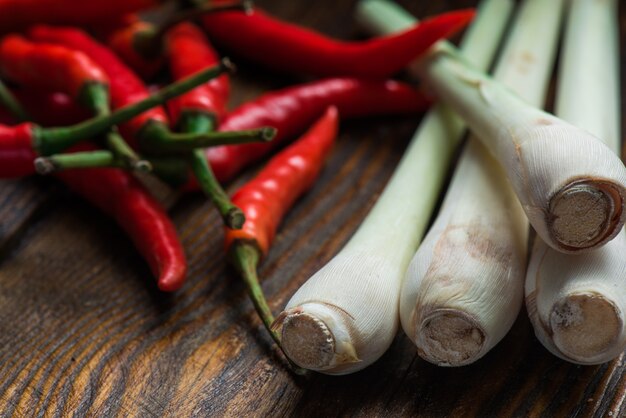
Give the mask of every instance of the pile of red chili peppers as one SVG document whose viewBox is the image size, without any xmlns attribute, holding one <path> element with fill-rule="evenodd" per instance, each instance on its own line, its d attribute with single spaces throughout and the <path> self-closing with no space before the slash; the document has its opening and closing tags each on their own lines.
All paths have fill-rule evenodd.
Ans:
<svg viewBox="0 0 626 418">
<path fill-rule="evenodd" d="M 316 179 L 337 135 L 339 117 L 347 118 L 391 114 L 412 114 L 424 111 L 430 102 L 410 85 L 389 79 L 434 43 L 462 29 L 474 15 L 470 9 L 432 17 L 399 34 L 362 41 L 340 41 L 269 16 L 247 2 L 188 0 L 177 6 L 178 14 L 159 26 L 143 21 L 136 12 L 160 6 L 163 0 L 97 0 L 78 2 L 70 0 L 0 0 L 0 26 L 6 34 L 0 39 L 0 77 L 8 87 L 0 85 L 2 112 L 0 131 L 0 177 L 17 177 L 40 172 L 54 172 L 57 178 L 115 220 L 128 235 L 151 268 L 162 291 L 175 291 L 184 284 L 187 269 L 184 251 L 166 211 L 133 174 L 135 170 L 148 171 L 184 191 L 199 189 L 212 201 L 224 221 L 227 257 L 243 278 L 262 321 L 280 347 L 279 337 L 269 329 L 274 319 L 262 292 L 256 272 L 258 263 L 267 255 L 283 215 Z M 325 78 L 271 92 L 231 110 L 227 108 L 230 86 L 228 73 L 229 61 L 221 60 L 212 43 L 228 54 L 280 72 Z M 157 75 L 169 74 L 171 81 L 183 83 L 204 71 L 205 77 L 184 94 L 177 90 L 153 99 L 146 85 Z M 221 185 L 278 150 L 257 175 L 229 198 Z M 300 136 L 296 141 L 280 150 L 285 144 Z"/>
</svg>

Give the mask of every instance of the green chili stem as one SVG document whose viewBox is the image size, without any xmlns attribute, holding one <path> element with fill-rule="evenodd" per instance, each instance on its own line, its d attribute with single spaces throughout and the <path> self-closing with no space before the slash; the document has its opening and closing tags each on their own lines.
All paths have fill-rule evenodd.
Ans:
<svg viewBox="0 0 626 418">
<path fill-rule="evenodd" d="M 165 124 L 157 122 L 150 122 L 144 127 L 140 133 L 140 139 L 141 147 L 148 152 L 157 154 L 162 153 L 189 153 L 195 149 L 221 145 L 229 145 L 256 142 L 267 142 L 273 139 L 276 133 L 276 128 L 266 127 L 256 129 L 239 131 L 223 132 L 179 133 L 172 133 Z"/>
<path fill-rule="evenodd" d="M 111 131 L 106 136 L 106 145 L 115 155 L 119 159 L 123 161 L 131 168 L 139 171 L 148 172 L 152 170 L 152 166 L 150 162 L 140 157 L 126 142 L 117 131 Z"/>
<path fill-rule="evenodd" d="M 294 364 L 284 352 L 281 343 L 280 334 L 271 327 L 275 319 L 268 305 L 257 274 L 257 268 L 260 258 L 260 254 L 258 250 L 254 245 L 243 242 L 234 242 L 231 250 L 230 259 L 236 269 L 242 278 L 256 311 L 272 338 L 284 354 L 293 370 L 298 374 L 304 374 L 307 372 Z"/>
<path fill-rule="evenodd" d="M 166 157 L 164 158 L 157 157 L 149 159 L 152 167 L 152 173 L 168 184 L 173 187 L 177 187 L 188 182 L 189 178 L 189 165 L 187 161 L 181 158 L 176 158 Z"/>
<path fill-rule="evenodd" d="M 92 111 L 95 115 L 100 116 L 106 115 L 110 113 L 109 102 L 109 93 L 107 85 L 97 82 L 87 82 L 82 87 L 78 98 L 78 102 Z"/>
<path fill-rule="evenodd" d="M 116 127 L 112 127 L 106 135 L 106 145 L 115 155 L 116 159 L 120 159 L 124 168 L 133 169 L 145 172 L 149 172 L 152 168 L 148 161 L 140 159 L 139 155 L 131 148 L 121 136 Z M 83 103 L 89 103 L 88 107 L 93 110 L 96 116 L 106 116 L 110 114 L 109 97 L 108 90 L 103 89 L 101 84 L 88 84 L 83 91 Z"/>
<path fill-rule="evenodd" d="M 35 160 L 35 165 L 36 171 L 40 174 L 49 174 L 57 171 L 64 170 L 82 168 L 110 167 L 125 168 L 130 168 L 127 166 L 125 167 L 123 162 L 116 158 L 112 152 L 105 150 L 90 151 L 64 154 L 53 155 L 46 157 L 40 157 Z"/>
<path fill-rule="evenodd" d="M 10 111 L 18 120 L 18 122 L 26 121 L 30 119 L 27 113 L 15 97 L 2 81 L 0 79 L 0 103 Z"/>
<path fill-rule="evenodd" d="M 117 109 L 107 116 L 99 116 L 73 126 L 58 128 L 44 128 L 35 127 L 34 138 L 34 147 L 40 155 L 48 155 L 57 153 L 87 138 L 92 138 L 105 132 L 114 125 L 127 121 L 153 107 L 161 105 L 173 98 L 183 94 L 199 85 L 208 81 L 233 68 L 229 60 L 225 57 L 218 66 L 204 70 L 168 86 L 139 102 Z"/>
<path fill-rule="evenodd" d="M 245 216 L 239 207 L 235 206 L 217 180 L 207 160 L 203 149 L 195 149 L 191 151 L 190 160 L 190 166 L 200 186 L 205 194 L 212 202 L 218 210 L 226 226 L 232 229 L 241 229 L 245 220 Z M 181 131 L 189 133 L 203 133 L 210 132 L 213 128 L 213 118 L 209 115 L 205 113 L 190 113 L 186 112 L 181 119 Z"/>
</svg>

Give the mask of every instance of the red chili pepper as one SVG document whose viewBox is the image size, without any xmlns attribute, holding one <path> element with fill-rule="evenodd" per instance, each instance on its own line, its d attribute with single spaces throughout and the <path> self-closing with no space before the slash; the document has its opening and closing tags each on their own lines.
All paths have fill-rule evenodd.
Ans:
<svg viewBox="0 0 626 418">
<path fill-rule="evenodd" d="M 61 91 L 69 95 L 78 101 L 96 108 L 108 105 L 108 79 L 103 71 L 90 59 L 83 53 L 69 49 L 63 46 L 33 43 L 18 35 L 8 35 L 0 40 L 0 71 L 6 77 L 21 85 L 54 91 Z"/>
<path fill-rule="evenodd" d="M 226 248 L 230 249 L 235 242 L 251 243 L 259 250 L 262 256 L 266 256 L 278 226 L 287 210 L 292 206 L 296 199 L 312 186 L 319 173 L 324 162 L 332 147 L 337 133 L 338 117 L 337 107 L 330 107 L 318 121 L 302 137 L 271 159 L 256 177 L 237 191 L 232 199 L 244 212 L 246 219 L 243 229 L 239 230 L 226 229 Z"/>
<path fill-rule="evenodd" d="M 388 78 L 402 69 L 436 42 L 457 32 L 469 23 L 474 15 L 474 10 L 467 9 L 443 14 L 426 20 L 401 33 L 361 42 L 344 42 L 332 39 L 307 29 L 277 20 L 257 10 L 250 14 L 235 11 L 202 16 L 204 27 L 212 41 L 238 55 L 276 70 L 283 72 L 321 76 L 346 76 L 376 78 Z"/>
<path fill-rule="evenodd" d="M 234 145 L 214 147 L 206 150 L 207 158 L 213 169 L 218 180 L 222 182 L 228 181 L 248 165 L 261 159 L 286 140 L 297 135 L 318 118 L 327 107 L 333 105 L 337 107 L 342 117 L 357 117 L 403 113 L 410 114 L 425 110 L 431 102 L 412 87 L 404 83 L 393 81 L 368 81 L 349 78 L 332 78 L 290 87 L 263 95 L 254 101 L 244 104 L 236 109 L 225 118 L 219 129 L 226 131 L 252 128 L 262 126 L 271 126 L 277 128 L 278 134 L 271 143 Z M 190 183 L 186 189 L 192 189 L 198 186 Z"/>
<path fill-rule="evenodd" d="M 92 23 L 110 21 L 119 16 L 159 5 L 160 1 L 154 0 L 30 0 L 0 0 L 0 31 L 4 33 L 23 29 L 30 25 L 40 23 L 74 25 L 87 25 Z"/>
<path fill-rule="evenodd" d="M 64 93 L 58 92 L 46 92 L 38 90 L 28 89 L 12 90 L 19 103 L 26 108 L 33 121 L 44 126 L 62 126 L 76 124 L 89 118 L 92 114 L 83 107 L 77 105 L 69 96 Z"/>
<path fill-rule="evenodd" d="M 0 178 L 6 178 L 19 177 L 35 173 L 34 160 L 38 155 L 33 146 L 33 129 L 34 125 L 31 123 L 21 123 L 21 124 L 9 127 L 0 125 Z"/>
<path fill-rule="evenodd" d="M 60 172 L 55 175 L 72 189 L 108 215 L 113 217 L 131 239 L 140 253 L 148 263 L 153 273 L 158 279 L 159 290 L 170 292 L 179 289 L 184 283 L 187 267 L 184 252 L 179 240 L 174 226 L 163 208 L 133 176 L 119 169 L 103 168 L 101 169 L 80 169 Z"/>
<path fill-rule="evenodd" d="M 30 29 L 29 37 L 37 42 L 47 42 L 62 45 L 83 52 L 101 67 L 110 80 L 110 92 L 112 107 L 118 108 L 143 99 L 149 95 L 148 91 L 144 83 L 112 52 L 80 29 L 65 27 L 54 27 L 39 25 Z M 134 139 L 145 125 L 150 121 L 167 124 L 168 120 L 163 107 L 155 107 L 124 124 L 119 127 L 126 140 L 133 144 Z"/>
<path fill-rule="evenodd" d="M 245 185 L 232 198 L 243 210 L 246 216 L 246 221 L 242 230 L 237 231 L 226 229 L 225 233 L 227 250 L 231 262 L 243 278 L 256 310 L 273 339 L 280 346 L 280 338 L 277 332 L 271 329 L 274 318 L 260 286 L 257 274 L 257 266 L 261 258 L 266 255 L 282 217 L 300 195 L 310 188 L 320 171 L 323 163 L 331 148 L 337 133 L 338 116 L 336 108 L 331 107 L 315 125 L 308 130 L 300 139 L 273 158 L 261 172 L 251 181 Z"/>
<path fill-rule="evenodd" d="M 165 40 L 166 53 L 169 58 L 170 69 L 173 79 L 177 80 L 193 74 L 205 68 L 216 65 L 220 58 L 211 46 L 208 40 L 199 28 L 189 23 L 182 23 L 172 28 L 167 32 Z M 208 112 L 218 123 L 226 113 L 226 107 L 230 89 L 228 76 L 224 74 L 169 102 L 168 107 L 173 125 L 177 125 L 182 112 Z"/>
<path fill-rule="evenodd" d="M 108 39 L 107 44 L 124 62 L 144 79 L 153 77 L 162 67 L 164 62 L 163 58 L 160 54 L 156 54 L 152 57 L 148 58 L 138 52 L 139 47 L 137 44 L 142 34 L 152 30 L 154 26 L 144 21 L 138 20 L 130 23 L 119 29 L 112 32 Z"/>
</svg>

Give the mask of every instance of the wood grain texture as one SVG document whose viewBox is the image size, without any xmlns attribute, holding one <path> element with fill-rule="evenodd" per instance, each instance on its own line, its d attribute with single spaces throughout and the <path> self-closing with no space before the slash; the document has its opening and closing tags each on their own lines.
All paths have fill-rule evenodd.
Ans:
<svg viewBox="0 0 626 418">
<path fill-rule="evenodd" d="M 95 416 L 173 416 L 358 416 L 485 417 L 626 416 L 626 383 L 623 356 L 610 363 L 593 367 L 575 366 L 553 357 L 537 342 L 524 312 L 510 333 L 493 351 L 472 366 L 454 369 L 439 368 L 422 361 L 405 335 L 399 335 L 383 358 L 362 372 L 342 377 L 314 375 L 307 379 L 291 376 L 255 315 L 244 289 L 223 258 L 220 220 L 213 208 L 199 196 L 185 196 L 170 210 L 190 260 L 189 282 L 173 296 L 159 293 L 147 266 L 113 222 L 48 178 L 0 182 L 0 416 Z M 337 252 L 355 230 L 384 187 L 419 121 L 408 118 L 375 118 L 365 121 L 342 121 L 341 136 L 319 181 L 288 215 L 260 272 L 272 309 L 277 313 L 300 285 Z M 260 3 L 279 16 L 345 39 L 360 36 L 350 21 L 354 0 L 300 2 L 268 1 Z M 254 97 L 264 90 L 298 82 L 297 78 L 273 75 L 251 65 L 241 64 L 234 85 L 233 105 Z M 403 2 L 420 16 L 475 4 L 471 1 Z M 622 41 L 626 24 L 626 11 L 621 10 Z M 230 186 L 231 191 L 251 175 L 251 171 Z"/>
</svg>

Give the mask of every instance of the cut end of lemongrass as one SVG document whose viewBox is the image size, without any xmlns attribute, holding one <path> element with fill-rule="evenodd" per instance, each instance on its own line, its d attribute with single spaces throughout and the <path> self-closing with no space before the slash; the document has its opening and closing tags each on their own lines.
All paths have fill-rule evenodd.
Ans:
<svg viewBox="0 0 626 418">
<path fill-rule="evenodd" d="M 43 157 L 39 157 L 34 160 L 34 165 L 37 173 L 43 175 L 47 175 L 57 171 L 57 168 L 53 162 L 53 161 L 48 158 Z"/>
<path fill-rule="evenodd" d="M 325 304 L 307 303 L 283 312 L 278 319 L 282 328 L 281 335 L 281 344 L 286 355 L 297 365 L 306 369 L 324 372 L 331 372 L 336 368 L 341 369 L 342 365 L 354 363 L 359 361 L 352 342 L 346 319 L 346 314 Z"/>
<path fill-rule="evenodd" d="M 604 244 L 613 238 L 624 225 L 623 197 L 625 193 L 622 187 L 610 182 L 601 180 L 584 180 L 570 183 L 557 192 L 551 199 L 549 207 L 551 218 L 549 225 L 550 231 L 556 242 L 569 252 L 588 249 Z"/>
<path fill-rule="evenodd" d="M 283 325 L 282 340 L 284 348 L 288 356 L 297 364 L 301 367 L 312 370 L 329 367 L 333 361 L 335 353 L 335 344 L 333 336 L 324 322 L 313 316 L 305 313 L 294 313 L 286 317 Z"/>
<path fill-rule="evenodd" d="M 482 355 L 486 340 L 485 331 L 477 321 L 465 312 L 452 309 L 438 309 L 433 311 L 423 319 L 416 329 L 416 343 L 420 357 L 439 366 L 462 366 L 473 362 Z"/>
<path fill-rule="evenodd" d="M 593 363 L 605 353 L 613 348 L 620 336 L 623 325 L 622 315 L 619 309 L 614 303 L 603 296 L 596 294 L 572 294 L 555 304 L 550 316 L 550 323 L 553 334 L 551 339 L 562 354 L 576 361 L 583 363 Z"/>
</svg>

